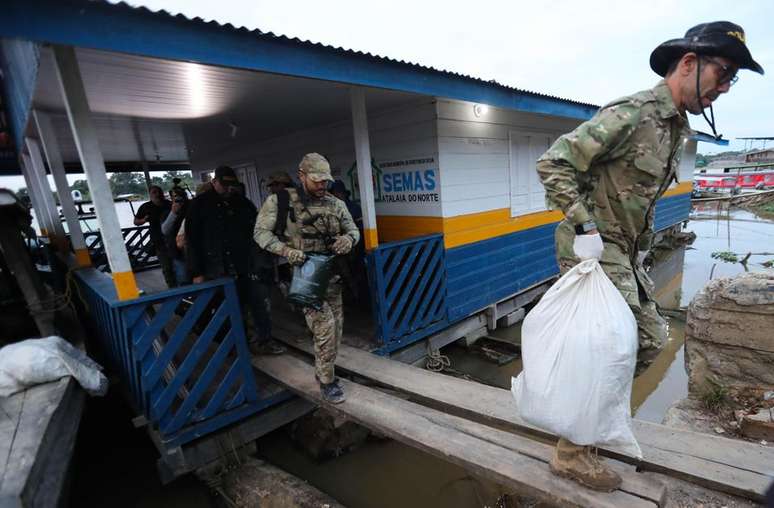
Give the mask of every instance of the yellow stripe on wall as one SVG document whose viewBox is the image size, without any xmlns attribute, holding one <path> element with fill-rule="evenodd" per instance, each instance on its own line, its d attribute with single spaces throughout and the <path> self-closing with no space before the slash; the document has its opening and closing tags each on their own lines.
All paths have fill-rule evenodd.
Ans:
<svg viewBox="0 0 774 508">
<path fill-rule="evenodd" d="M 669 189 L 664 193 L 663 197 L 667 197 L 680 194 L 684 194 L 692 192 L 692 182 L 681 182 L 673 188 Z"/>
<path fill-rule="evenodd" d="M 445 218 L 437 217 L 393 216 L 377 216 L 378 239 L 382 243 L 396 241 L 436 233 L 444 233 L 445 248 L 451 248 L 561 221 L 563 217 L 562 211 L 544 211 L 512 217 L 510 208 L 503 208 L 488 211 Z M 692 182 L 683 182 L 666 191 L 664 197 L 690 193 L 692 189 Z"/>
<path fill-rule="evenodd" d="M 563 218 L 563 214 L 558 211 L 539 212 L 515 217 L 511 217 L 509 208 L 488 211 L 446 218 L 436 217 L 390 216 L 377 216 L 377 224 L 379 241 L 383 243 L 436 233 L 444 233 L 445 248 L 450 248 L 491 238 L 559 221 Z"/>
<path fill-rule="evenodd" d="M 408 238 L 422 236 L 435 233 L 442 233 L 444 230 L 444 219 L 440 217 L 397 216 L 396 216 L 377 216 L 377 227 L 379 242 L 383 243 L 402 240 Z"/>
<path fill-rule="evenodd" d="M 492 238 L 560 221 L 564 218 L 561 211 L 544 211 L 513 217 L 509 216 L 511 212 L 509 208 L 504 208 L 491 211 L 448 218 L 444 220 L 445 246 L 451 248 Z"/>
</svg>

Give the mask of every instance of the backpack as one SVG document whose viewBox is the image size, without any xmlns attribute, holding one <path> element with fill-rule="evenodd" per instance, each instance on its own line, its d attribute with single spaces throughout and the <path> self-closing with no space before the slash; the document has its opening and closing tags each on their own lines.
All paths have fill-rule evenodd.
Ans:
<svg viewBox="0 0 774 508">
<path fill-rule="evenodd" d="M 288 241 L 285 232 L 289 214 L 292 220 L 296 220 L 294 211 L 290 206 L 290 198 L 287 189 L 283 189 L 277 193 L 278 209 L 275 225 L 273 232 L 283 242 Z M 272 269 L 274 265 L 274 256 L 270 253 L 260 247 L 257 243 L 253 242 L 255 251 L 252 257 L 254 260 L 254 272 L 256 271 Z"/>
</svg>

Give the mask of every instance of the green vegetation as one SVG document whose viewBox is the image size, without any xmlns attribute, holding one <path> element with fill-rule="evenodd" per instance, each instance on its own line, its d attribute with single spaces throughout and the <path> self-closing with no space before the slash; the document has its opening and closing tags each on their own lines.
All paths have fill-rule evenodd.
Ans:
<svg viewBox="0 0 774 508">
<path fill-rule="evenodd" d="M 143 173 L 112 173 L 109 178 L 111 189 L 114 196 L 133 194 L 141 196 L 147 200 L 148 194 L 145 179 Z M 151 177 L 151 185 L 158 185 L 165 191 L 169 191 L 173 186 L 173 179 L 178 177 L 181 181 L 181 186 L 193 189 L 194 185 L 193 179 L 190 172 L 172 171 L 167 171 L 162 177 L 154 176 Z"/>
<path fill-rule="evenodd" d="M 711 412 L 716 413 L 726 404 L 728 396 L 728 389 L 717 382 L 708 378 L 708 385 L 704 392 L 700 396 L 700 400 L 704 408 Z"/>
<path fill-rule="evenodd" d="M 721 261 L 731 263 L 736 263 L 740 261 L 738 255 L 732 252 L 728 251 L 720 251 L 711 253 L 711 258 L 720 260 Z"/>
<path fill-rule="evenodd" d="M 146 200 L 148 199 L 148 192 L 143 174 L 138 172 L 130 172 L 128 173 L 110 173 L 108 180 L 114 197 L 122 195 L 137 195 Z M 195 185 L 191 173 L 187 171 L 169 171 L 160 176 L 151 176 L 151 185 L 158 185 L 165 191 L 169 191 L 173 186 L 173 178 L 180 178 L 182 187 L 187 187 L 193 191 Z M 80 179 L 75 181 L 70 185 L 70 189 L 80 191 L 84 201 L 91 200 L 88 185 L 86 179 Z M 17 191 L 17 195 L 21 198 L 27 197 L 29 193 L 27 188 L 23 187 Z M 59 203 L 56 192 L 53 192 L 56 202 Z"/>
</svg>

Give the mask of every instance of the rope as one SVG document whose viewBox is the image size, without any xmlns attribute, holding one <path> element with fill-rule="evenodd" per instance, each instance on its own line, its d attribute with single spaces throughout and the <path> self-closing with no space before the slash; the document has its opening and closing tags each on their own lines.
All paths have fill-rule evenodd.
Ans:
<svg viewBox="0 0 774 508">
<path fill-rule="evenodd" d="M 432 349 L 428 347 L 427 353 L 426 368 L 428 370 L 436 372 L 440 372 L 450 367 L 451 365 L 451 361 L 448 356 L 441 354 L 438 349 Z"/>
</svg>

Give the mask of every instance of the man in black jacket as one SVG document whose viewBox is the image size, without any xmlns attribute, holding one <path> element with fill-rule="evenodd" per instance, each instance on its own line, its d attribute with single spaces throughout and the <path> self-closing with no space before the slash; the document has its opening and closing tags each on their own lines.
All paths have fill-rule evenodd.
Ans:
<svg viewBox="0 0 774 508">
<path fill-rule="evenodd" d="M 229 275 L 234 278 L 240 302 L 252 315 L 254 328 L 248 335 L 251 352 L 259 354 L 278 354 L 284 352 L 283 348 L 271 340 L 271 323 L 268 304 L 269 295 L 261 294 L 257 282 L 255 259 L 256 252 L 252 236 L 257 210 L 251 202 L 237 191 L 239 182 L 232 168 L 223 165 L 216 169 L 211 189 L 192 200 L 186 218 L 186 254 L 189 270 L 194 283 Z"/>
</svg>

